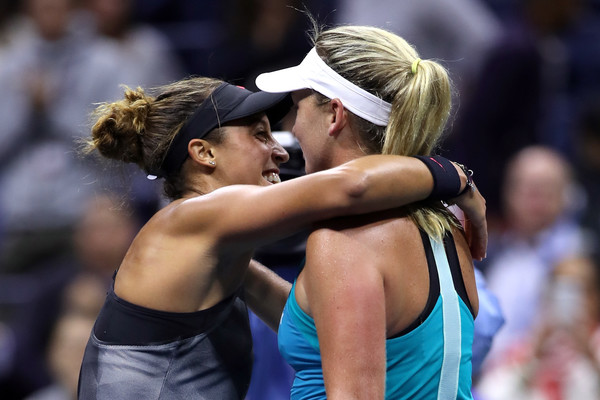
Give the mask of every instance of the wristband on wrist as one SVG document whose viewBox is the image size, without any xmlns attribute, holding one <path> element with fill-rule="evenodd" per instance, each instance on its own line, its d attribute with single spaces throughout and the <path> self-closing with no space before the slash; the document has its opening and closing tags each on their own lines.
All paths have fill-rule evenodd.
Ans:
<svg viewBox="0 0 600 400">
<path fill-rule="evenodd" d="M 419 159 L 427 166 L 433 177 L 434 185 L 432 192 L 427 199 L 430 200 L 446 200 L 457 196 L 462 193 L 460 189 L 461 185 L 460 175 L 452 163 L 447 159 L 438 155 L 436 156 L 424 156 L 420 155 L 414 157 Z M 466 171 L 467 178 L 468 180 L 470 176 Z M 470 187 L 468 183 L 466 187 Z"/>
</svg>

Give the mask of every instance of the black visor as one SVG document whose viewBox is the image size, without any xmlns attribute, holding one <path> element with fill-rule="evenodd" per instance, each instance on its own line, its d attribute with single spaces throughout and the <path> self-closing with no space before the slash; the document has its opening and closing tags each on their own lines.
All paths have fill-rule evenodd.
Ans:
<svg viewBox="0 0 600 400">
<path fill-rule="evenodd" d="M 281 120 L 287 113 L 293 104 L 288 93 L 281 93 L 253 92 L 238 86 L 224 83 L 217 87 L 208 98 L 204 100 L 196 111 L 188 120 L 175 137 L 169 148 L 159 171 L 150 171 L 150 175 L 163 177 L 178 171 L 188 156 L 187 148 L 190 140 L 204 137 L 212 130 L 228 122 L 253 115 L 261 112 L 265 112 L 272 126 Z"/>
</svg>

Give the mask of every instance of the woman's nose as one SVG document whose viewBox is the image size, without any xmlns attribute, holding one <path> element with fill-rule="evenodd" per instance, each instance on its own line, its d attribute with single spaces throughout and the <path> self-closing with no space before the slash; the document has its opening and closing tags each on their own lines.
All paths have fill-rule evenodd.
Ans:
<svg viewBox="0 0 600 400">
<path fill-rule="evenodd" d="M 290 157 L 288 152 L 283 148 L 279 142 L 276 142 L 275 146 L 273 148 L 273 159 L 279 164 L 284 163 L 288 161 Z"/>
</svg>

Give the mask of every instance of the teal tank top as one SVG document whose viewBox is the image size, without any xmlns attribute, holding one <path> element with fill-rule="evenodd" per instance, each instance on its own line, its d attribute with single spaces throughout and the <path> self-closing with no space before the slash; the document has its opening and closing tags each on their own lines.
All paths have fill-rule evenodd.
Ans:
<svg viewBox="0 0 600 400">
<path fill-rule="evenodd" d="M 472 399 L 471 388 L 471 364 L 474 323 L 473 314 L 465 301 L 466 295 L 452 236 L 446 235 L 443 245 L 422 233 L 423 241 L 428 260 L 432 285 L 439 282 L 430 295 L 431 309 L 422 321 L 414 324 L 406 331 L 386 340 L 386 399 Z M 283 358 L 295 369 L 295 377 L 291 391 L 291 400 L 326 399 L 318 339 L 314 320 L 300 308 L 294 296 L 295 281 L 283 311 L 278 332 L 278 345 Z M 464 299 L 459 296 L 455 287 L 461 287 Z M 449 265 L 453 264 L 454 274 Z"/>
</svg>

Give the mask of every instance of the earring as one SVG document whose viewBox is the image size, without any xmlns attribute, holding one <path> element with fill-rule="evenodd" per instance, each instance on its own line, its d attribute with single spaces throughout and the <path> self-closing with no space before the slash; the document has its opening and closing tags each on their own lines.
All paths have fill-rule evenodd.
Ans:
<svg viewBox="0 0 600 400">
<path fill-rule="evenodd" d="M 213 160 L 209 161 L 209 164 L 213 166 L 217 165 L 216 164 L 215 161 L 211 161 Z"/>
</svg>

